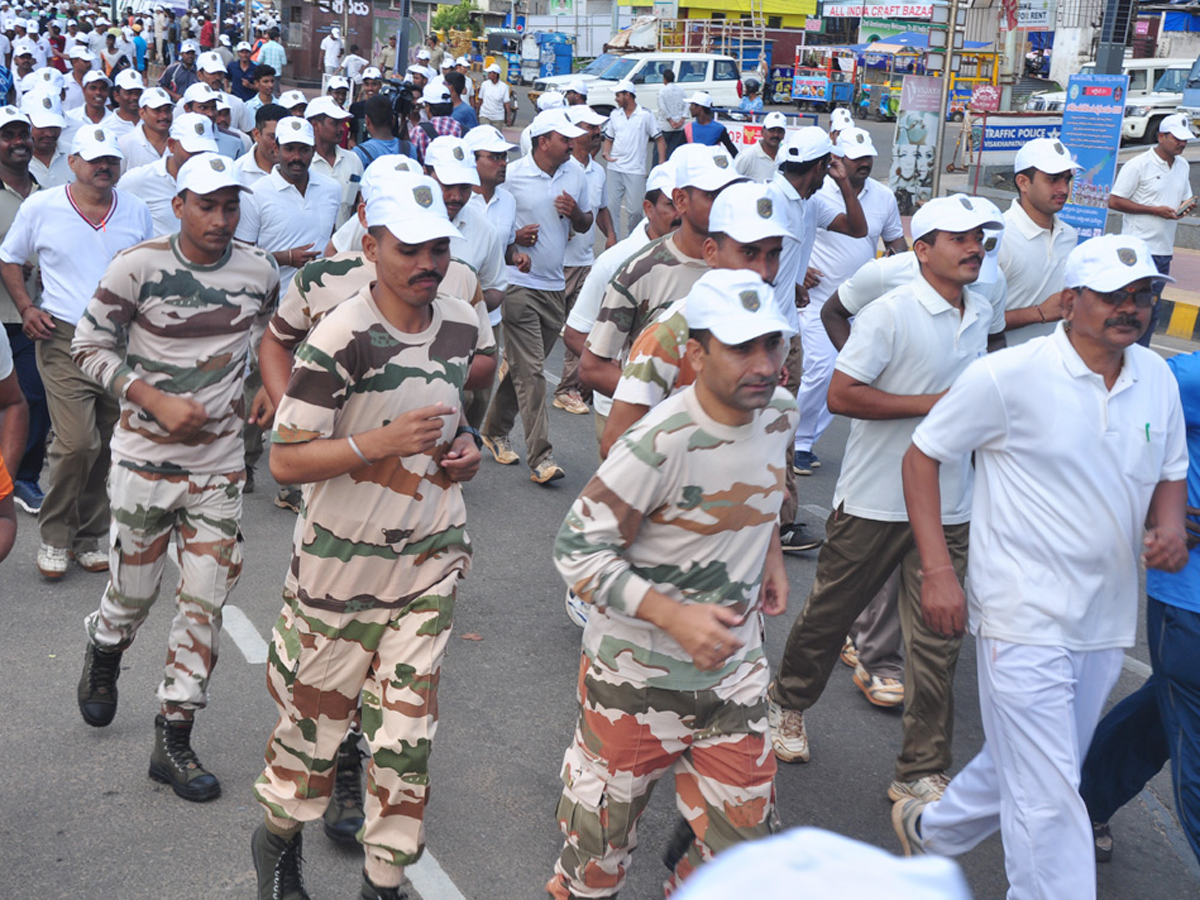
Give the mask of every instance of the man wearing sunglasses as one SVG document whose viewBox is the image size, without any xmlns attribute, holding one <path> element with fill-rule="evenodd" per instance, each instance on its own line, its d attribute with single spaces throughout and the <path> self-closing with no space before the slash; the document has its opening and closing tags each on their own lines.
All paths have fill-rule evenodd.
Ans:
<svg viewBox="0 0 1200 900">
<path fill-rule="evenodd" d="M 939 801 L 902 798 L 893 807 L 892 822 L 906 851 L 958 855 L 1000 830 L 1011 897 L 1096 898 L 1092 823 L 1079 792 L 1081 764 L 1110 691 L 1122 669 L 1123 649 L 1135 643 L 1139 567 L 1178 572 L 1188 561 L 1184 518 L 1188 464 L 1184 419 L 1177 383 L 1164 359 L 1134 344 L 1149 323 L 1158 271 L 1147 244 L 1128 235 L 1106 235 L 1082 243 L 1066 258 L 1062 323 L 1051 335 L 973 362 L 917 427 L 903 462 L 904 495 L 922 569 L 920 608 L 935 633 L 961 634 L 968 621 L 976 639 L 980 704 L 986 741 L 982 750 L 950 783 Z M 939 469 L 956 465 L 973 452 L 975 464 L 967 598 L 955 575 L 939 517 Z"/>
</svg>

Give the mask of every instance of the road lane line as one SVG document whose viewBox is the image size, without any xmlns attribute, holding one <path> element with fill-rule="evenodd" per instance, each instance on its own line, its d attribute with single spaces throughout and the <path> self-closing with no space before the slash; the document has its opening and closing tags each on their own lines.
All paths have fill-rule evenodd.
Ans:
<svg viewBox="0 0 1200 900">
<path fill-rule="evenodd" d="M 1123 660 L 1123 668 L 1133 674 L 1143 678 L 1147 678 L 1151 675 L 1152 671 L 1151 667 L 1145 663 L 1133 658 L 1126 654 Z"/>
<path fill-rule="evenodd" d="M 829 507 L 822 507 L 815 504 L 805 504 L 802 508 L 812 514 L 817 516 L 822 519 L 827 518 L 830 512 Z"/>
<path fill-rule="evenodd" d="M 238 606 L 226 605 L 223 609 L 223 632 L 230 637 L 249 663 L 254 664 L 264 664 L 267 660 L 268 646 L 247 616 Z"/>
<path fill-rule="evenodd" d="M 416 864 L 405 868 L 405 872 L 421 896 L 425 900 L 466 900 L 465 896 L 460 892 L 432 854 L 426 851 Z"/>
</svg>

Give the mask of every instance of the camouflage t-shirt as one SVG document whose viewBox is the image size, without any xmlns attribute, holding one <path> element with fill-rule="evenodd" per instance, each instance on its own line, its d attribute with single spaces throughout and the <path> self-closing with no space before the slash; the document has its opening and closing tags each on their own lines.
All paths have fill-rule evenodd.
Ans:
<svg viewBox="0 0 1200 900">
<path fill-rule="evenodd" d="M 461 486 L 451 481 L 439 463 L 455 437 L 459 415 L 445 416 L 440 440 L 431 451 L 408 457 L 391 457 L 333 478 L 303 486 L 303 510 L 297 520 L 286 587 L 310 606 L 340 611 L 406 605 L 453 571 L 467 572 L 470 554 Z M 328 438 L 343 438 L 382 426 L 406 412 L 440 402 L 457 409 L 471 356 L 494 342 L 490 332 L 481 332 L 477 314 L 467 303 L 456 299 L 439 300 L 431 306 L 432 322 L 422 333 L 409 334 L 393 328 L 378 309 L 367 287 L 323 316 L 296 351 L 295 367 L 275 417 L 274 443 L 293 444 Z"/>
<path fill-rule="evenodd" d="M 72 346 L 72 357 L 82 371 L 121 398 L 121 416 L 113 435 L 112 455 L 134 469 L 168 473 L 223 474 L 243 468 L 244 376 L 252 346 L 256 346 L 278 304 L 279 274 L 273 257 L 256 247 L 234 240 L 221 261 L 209 266 L 190 263 L 177 248 L 178 235 L 148 240 L 114 256 L 78 324 Z M 124 396 L 132 379 L 141 379 L 164 393 L 190 397 L 205 407 L 209 418 L 195 438 L 176 443 L 151 415 Z M 123 356 L 118 348 L 127 333 L 127 346 Z"/>
<path fill-rule="evenodd" d="M 686 304 L 686 298 L 670 305 L 639 334 L 633 345 L 613 396 L 613 400 L 652 408 L 671 394 L 691 384 L 695 379 L 695 375 L 686 357 L 686 347 L 689 335 L 689 328 L 684 311 Z"/>
<path fill-rule="evenodd" d="M 269 327 L 274 336 L 289 350 L 293 350 L 307 335 L 315 323 L 330 310 L 374 281 L 376 277 L 375 265 L 366 258 L 362 251 L 348 251 L 311 261 L 299 270 L 289 286 Z M 448 297 L 466 300 L 476 309 L 481 321 L 487 322 L 487 313 L 478 277 L 467 264 L 453 259 L 438 290 L 438 297 Z M 486 354 L 495 352 L 494 343 L 491 348 L 479 351 Z"/>
<path fill-rule="evenodd" d="M 799 419 L 795 399 L 784 389 L 777 389 L 769 405 L 744 426 L 727 426 L 714 421 L 702 409 L 692 386 L 661 402 L 621 438 L 572 506 L 555 540 L 555 562 L 564 579 L 580 598 L 596 606 L 584 632 L 583 647 L 589 658 L 610 672 L 608 678 L 651 687 L 688 691 L 715 690 L 743 679 L 750 670 L 766 666 L 757 614 L 763 566 L 784 494 L 785 474 L 783 460 Z M 720 670 L 699 671 L 681 646 L 665 632 L 635 616 L 650 587 L 686 603 L 718 603 L 747 615 L 733 630 L 744 646 Z"/>
<path fill-rule="evenodd" d="M 632 342 L 658 311 L 688 294 L 694 284 L 710 267 L 702 260 L 686 256 L 679 251 L 671 234 L 650 243 L 625 263 L 609 283 L 593 328 L 589 335 L 586 346 L 593 354 L 604 359 L 624 362 Z"/>
</svg>

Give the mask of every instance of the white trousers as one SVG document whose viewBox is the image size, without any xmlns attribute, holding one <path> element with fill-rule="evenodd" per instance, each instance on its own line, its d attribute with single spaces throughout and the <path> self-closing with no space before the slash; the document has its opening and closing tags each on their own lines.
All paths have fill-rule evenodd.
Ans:
<svg viewBox="0 0 1200 900">
<path fill-rule="evenodd" d="M 800 331 L 803 349 L 803 370 L 798 397 L 800 417 L 794 444 L 796 450 L 810 451 L 834 418 L 827 408 L 827 395 L 838 353 L 830 340 L 821 320 L 821 310 L 824 304 L 816 305 L 811 304 L 800 311 Z"/>
<path fill-rule="evenodd" d="M 978 755 L 952 780 L 941 800 L 926 807 L 921 817 L 921 833 L 927 851 L 948 856 L 960 855 L 999 830 L 1002 837 L 1009 888 L 1006 900 L 1095 900 L 1096 888 L 1093 836 L 1089 816 L 1078 791 L 1081 767 L 1104 704 L 1120 672 L 1124 652 L 1119 649 L 1078 652 L 1056 647 L 1022 645 L 979 637 L 977 650 L 980 703 L 986 742 Z"/>
</svg>

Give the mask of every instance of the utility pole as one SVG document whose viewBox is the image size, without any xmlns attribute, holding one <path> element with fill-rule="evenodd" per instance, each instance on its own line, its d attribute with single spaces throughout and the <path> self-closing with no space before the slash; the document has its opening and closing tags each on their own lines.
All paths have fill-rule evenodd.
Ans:
<svg viewBox="0 0 1200 900">
<path fill-rule="evenodd" d="M 958 26 L 959 0 L 950 0 L 949 9 L 949 20 L 946 24 L 944 61 L 941 75 L 942 79 L 931 186 L 931 197 L 939 196 L 940 180 L 943 164 L 943 147 L 945 136 L 945 127 L 952 73 L 956 70 L 954 63 L 956 39 L 959 33 Z M 933 30 L 931 30 L 931 48 Z"/>
</svg>

